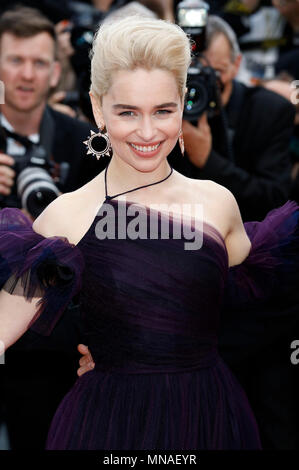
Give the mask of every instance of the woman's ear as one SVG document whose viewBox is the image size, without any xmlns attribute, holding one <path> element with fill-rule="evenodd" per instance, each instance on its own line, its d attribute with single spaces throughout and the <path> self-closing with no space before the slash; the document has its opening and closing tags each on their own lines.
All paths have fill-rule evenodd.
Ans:
<svg viewBox="0 0 299 470">
<path fill-rule="evenodd" d="M 101 129 L 104 127 L 104 121 L 102 112 L 100 104 L 98 99 L 90 92 L 89 93 L 91 101 L 94 118 L 98 128 Z"/>
</svg>

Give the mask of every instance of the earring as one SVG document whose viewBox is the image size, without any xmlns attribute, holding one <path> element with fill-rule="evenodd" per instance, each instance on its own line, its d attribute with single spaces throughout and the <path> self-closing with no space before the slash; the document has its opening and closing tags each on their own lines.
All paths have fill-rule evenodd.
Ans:
<svg viewBox="0 0 299 470">
<path fill-rule="evenodd" d="M 182 156 L 184 156 L 184 142 L 182 130 L 181 128 L 179 135 L 178 140 L 179 138 L 180 151 L 181 149 Z"/>
<path fill-rule="evenodd" d="M 106 156 L 111 156 L 112 149 L 110 140 L 107 132 L 102 132 L 104 128 L 97 133 L 91 130 L 90 133 L 91 133 L 87 140 L 83 142 L 86 146 L 88 150 L 86 154 L 93 154 L 99 160 L 103 156 L 108 155 Z"/>
</svg>

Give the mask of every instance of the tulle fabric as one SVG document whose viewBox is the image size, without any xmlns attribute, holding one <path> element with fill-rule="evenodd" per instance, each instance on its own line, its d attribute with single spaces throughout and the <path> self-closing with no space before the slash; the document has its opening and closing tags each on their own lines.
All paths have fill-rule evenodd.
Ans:
<svg viewBox="0 0 299 470">
<path fill-rule="evenodd" d="M 176 450 L 260 449 L 261 445 L 257 426 L 246 397 L 238 382 L 219 357 L 216 365 L 190 372 L 155 374 L 125 374 L 111 373 L 94 370 L 83 375 L 65 397 L 59 407 L 53 420 L 48 437 L 47 450 L 54 450 Z"/>
<path fill-rule="evenodd" d="M 215 228 L 208 224 L 203 223 L 203 246 L 197 251 L 184 251 L 183 239 L 102 239 L 97 238 L 97 225 L 102 216 L 98 215 L 81 241 L 75 247 L 60 237 L 44 238 L 34 233 L 28 222 L 19 211 L 8 209 L 6 213 L 9 222 L 6 226 L 2 215 L 0 244 L 2 283 L 11 289 L 11 279 L 22 279 L 22 288 L 27 296 L 39 290 L 44 292 L 41 314 L 32 326 L 48 334 L 74 292 L 80 291 L 82 318 L 85 328 L 87 341 L 96 365 L 94 370 L 80 377 L 61 403 L 54 417 L 48 436 L 47 449 L 137 450 L 142 449 L 178 450 L 215 449 L 261 449 L 257 426 L 248 401 L 239 383 L 220 357 L 217 348 L 221 312 L 236 311 L 242 319 L 242 312 L 258 305 L 262 316 L 298 314 L 298 205 L 290 201 L 269 214 L 263 222 L 246 222 L 245 227 L 252 244 L 249 256 L 238 266 L 228 268 L 228 257 L 223 238 Z M 119 206 L 116 200 L 109 203 L 118 215 L 130 202 Z M 53 267 L 65 269 L 68 277 L 61 282 L 61 277 Z M 179 222 L 172 218 L 172 228 Z M 50 261 L 51 270 L 44 269 Z"/>
<path fill-rule="evenodd" d="M 19 209 L 11 208 L 5 208 L 0 211 L 0 288 L 5 290 L 10 294 L 23 296 L 30 301 L 34 296 L 39 298 L 37 311 L 29 326 L 37 332 L 41 334 L 49 335 L 73 296 L 80 291 L 82 272 L 84 268 L 84 259 L 79 249 L 69 243 L 65 237 L 55 237 L 45 238 L 33 230 L 31 221 Z M 42 318 L 39 317 L 43 313 Z"/>
<path fill-rule="evenodd" d="M 294 297 L 297 293 L 299 285 L 299 212 L 297 202 L 289 201 L 282 206 L 269 212 L 263 222 L 245 222 L 244 226 L 252 244 L 250 253 L 244 262 L 229 269 L 225 295 L 225 299 L 229 308 L 262 301 L 272 301 L 272 305 L 275 306 L 275 299 L 281 298 L 286 302 L 294 303 Z"/>
<path fill-rule="evenodd" d="M 260 222 L 246 222 L 244 226 L 252 244 L 251 250 L 244 262 L 229 269 L 224 291 L 223 302 L 221 314 L 222 319 L 220 341 L 221 351 L 226 360 L 231 364 L 237 365 L 251 357 L 257 357 L 262 354 L 265 347 L 275 344 L 279 338 L 294 328 L 298 328 L 299 316 L 299 216 L 298 205 L 293 201 L 289 201 L 282 206 L 269 212 L 264 220 Z"/>
</svg>

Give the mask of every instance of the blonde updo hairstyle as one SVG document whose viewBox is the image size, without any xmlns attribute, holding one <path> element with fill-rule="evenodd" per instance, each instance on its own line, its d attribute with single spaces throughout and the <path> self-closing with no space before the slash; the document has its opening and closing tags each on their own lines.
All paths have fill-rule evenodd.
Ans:
<svg viewBox="0 0 299 470">
<path fill-rule="evenodd" d="M 157 68 L 171 72 L 174 76 L 178 86 L 179 94 L 182 100 L 185 92 L 187 72 L 191 59 L 191 51 L 189 39 L 180 27 L 176 25 L 163 20 L 143 18 L 138 16 L 132 16 L 110 23 L 102 24 L 94 38 L 91 54 L 91 84 L 90 91 L 101 103 L 101 99 L 109 90 L 114 72 L 122 70 L 134 70 L 138 68 L 144 68 L 150 70 Z"/>
</svg>

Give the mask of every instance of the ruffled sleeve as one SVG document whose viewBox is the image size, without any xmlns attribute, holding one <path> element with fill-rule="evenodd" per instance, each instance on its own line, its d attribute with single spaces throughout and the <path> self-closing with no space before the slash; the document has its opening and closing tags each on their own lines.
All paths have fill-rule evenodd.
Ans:
<svg viewBox="0 0 299 470">
<path fill-rule="evenodd" d="M 82 274 L 84 267 L 84 261 L 83 256 L 79 248 L 68 242 L 67 238 L 58 236 L 46 238 L 34 231 L 30 220 L 19 209 L 11 208 L 5 208 L 0 211 L 0 288 L 14 295 L 21 295 L 30 300 L 34 297 L 39 297 L 37 312 L 28 327 L 41 334 L 49 335 L 63 312 L 73 297 L 80 291 Z"/>
<path fill-rule="evenodd" d="M 245 222 L 244 226 L 251 243 L 251 249 L 249 255 L 241 264 L 234 266 L 229 269 L 227 288 L 227 300 L 233 303 L 245 303 L 293 292 L 294 289 L 299 290 L 299 207 L 295 201 L 289 201 L 282 206 L 269 212 L 264 220 L 260 222 Z"/>
<path fill-rule="evenodd" d="M 299 207 L 295 201 L 289 201 L 282 206 L 269 212 L 262 222 L 245 222 L 244 226 L 251 243 L 251 250 L 246 259 L 240 264 L 229 268 L 227 280 L 224 292 L 222 315 L 222 325 L 220 339 L 220 344 L 227 353 L 233 353 L 247 354 L 272 341 L 289 328 L 298 323 L 299 325 Z"/>
</svg>

